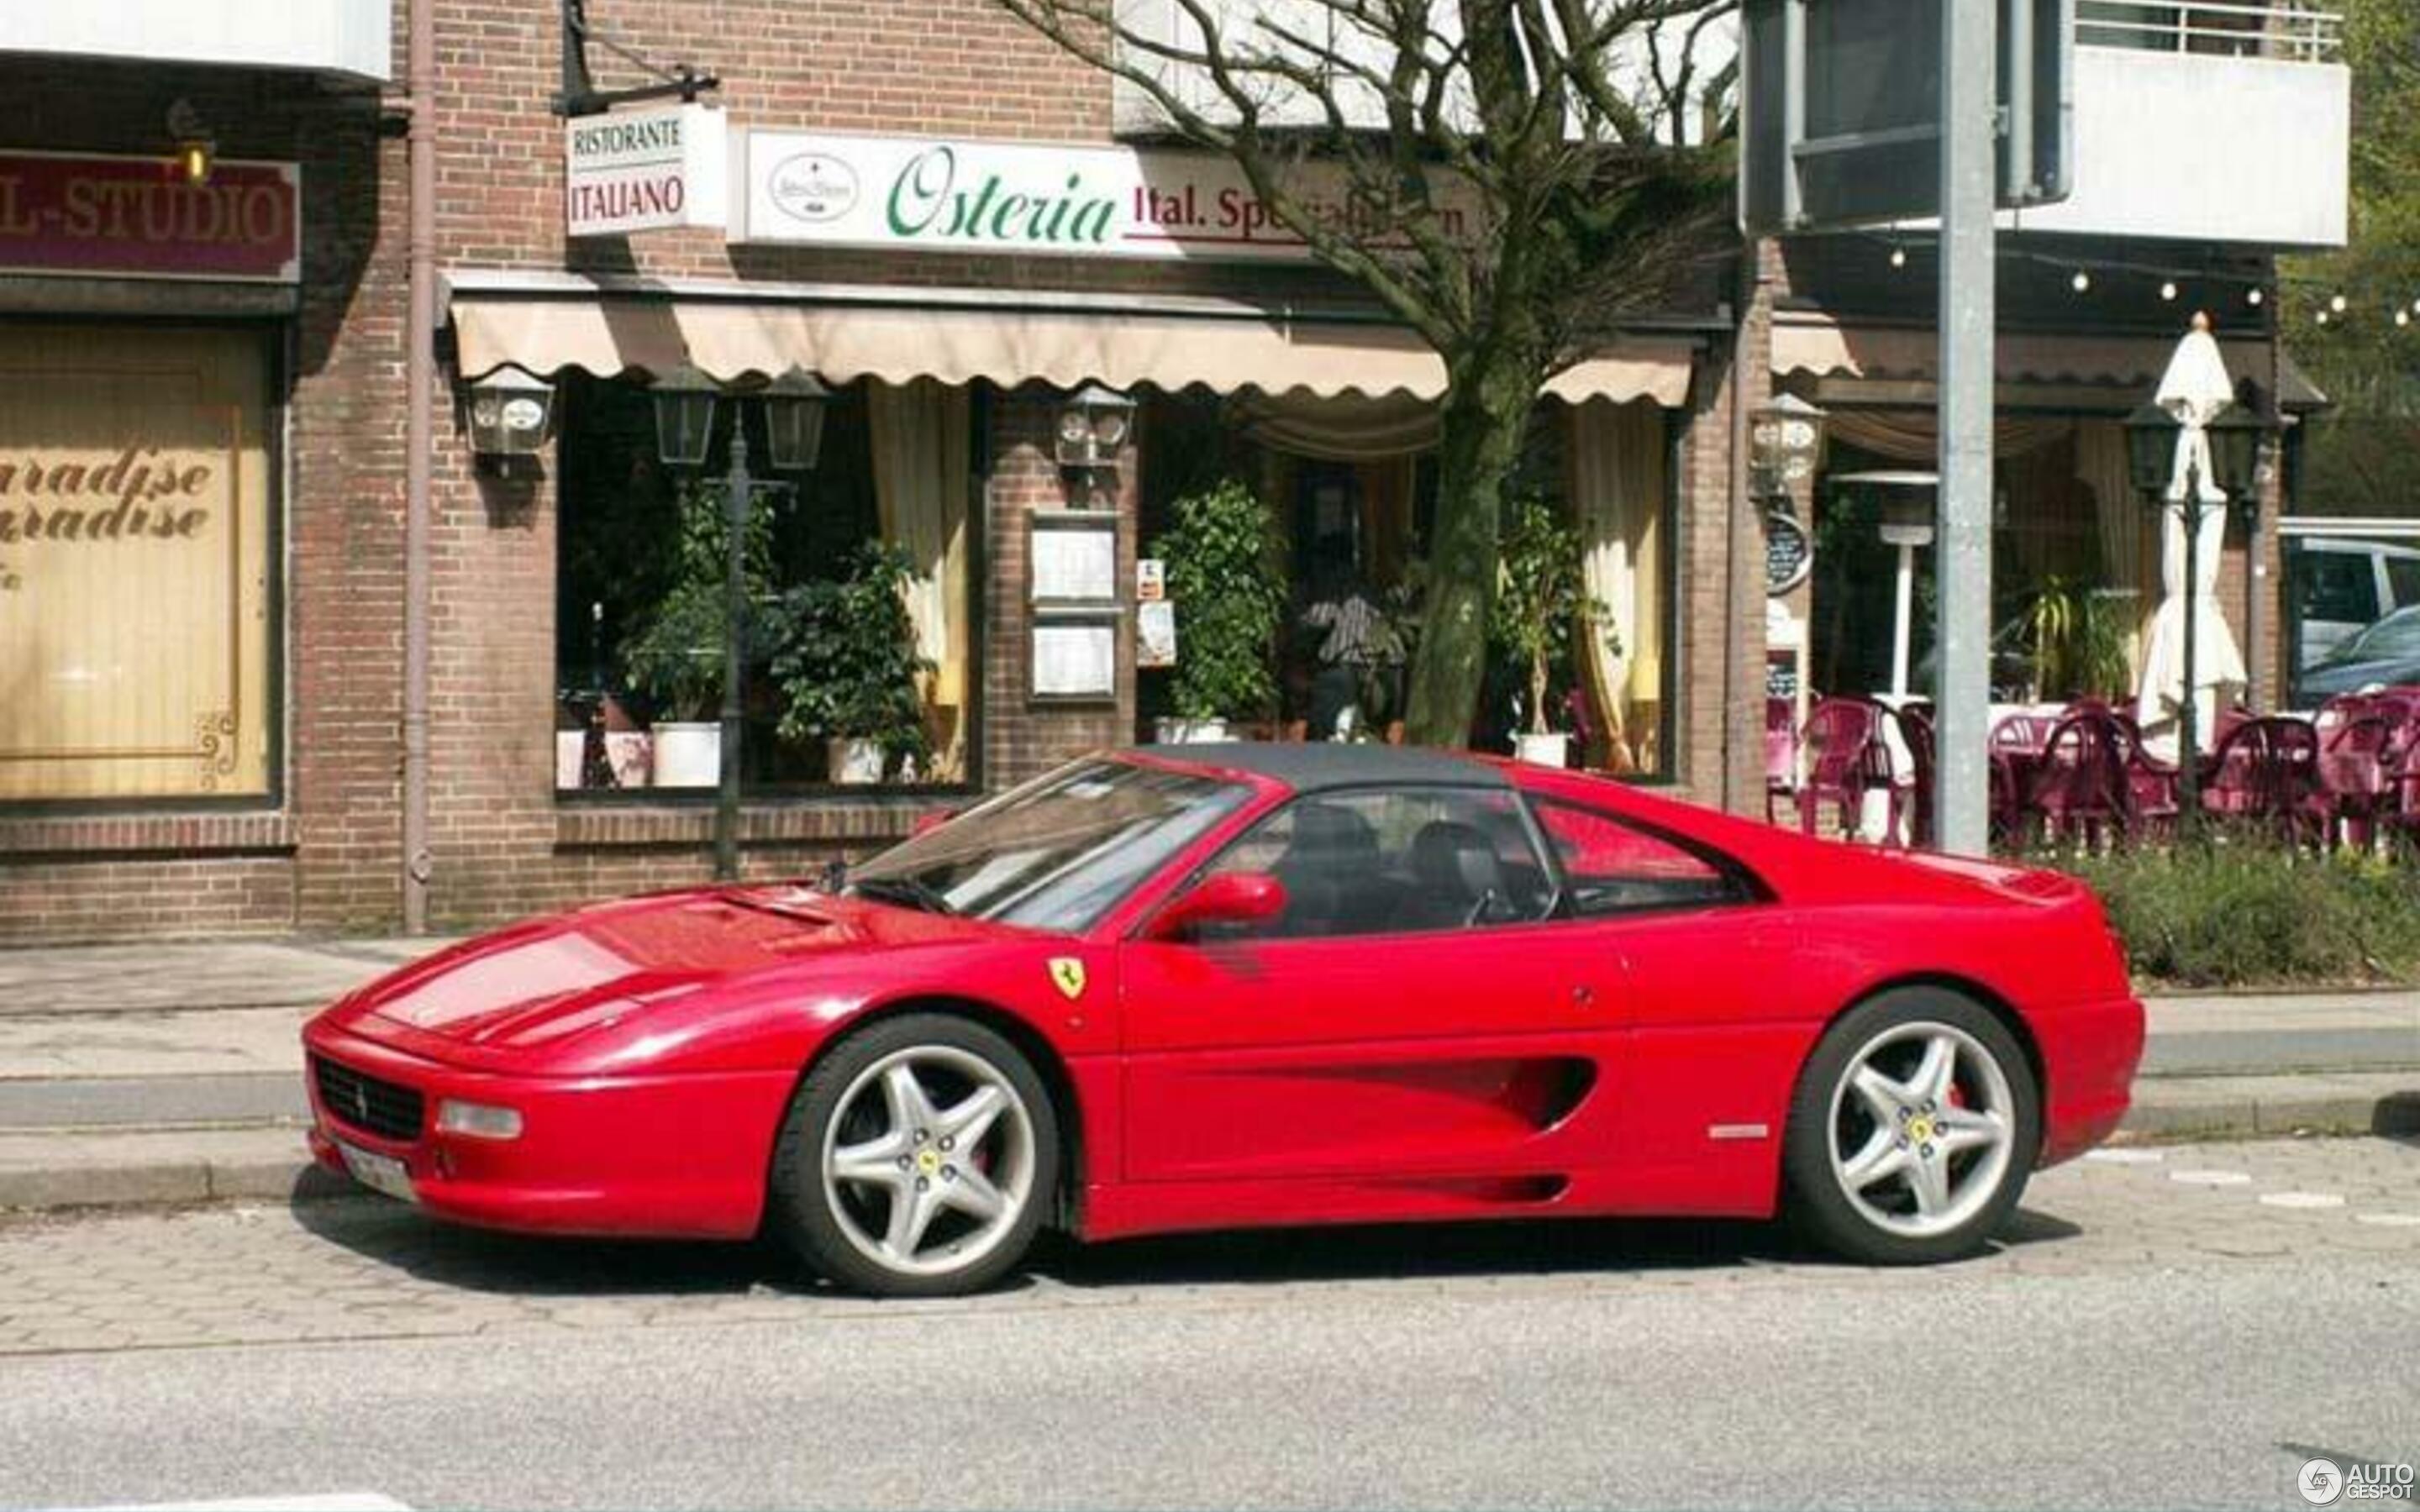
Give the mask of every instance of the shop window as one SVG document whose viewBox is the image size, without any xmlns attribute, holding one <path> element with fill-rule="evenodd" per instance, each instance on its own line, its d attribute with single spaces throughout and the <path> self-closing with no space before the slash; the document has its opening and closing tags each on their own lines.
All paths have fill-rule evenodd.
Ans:
<svg viewBox="0 0 2420 1512">
<path fill-rule="evenodd" d="M 1438 491 L 1435 406 L 1408 396 L 1270 394 L 1249 392 L 1231 395 L 1151 393 L 1146 400 L 1141 509 L 1143 540 L 1157 540 L 1175 501 L 1224 479 L 1240 480 L 1265 502 L 1284 537 L 1277 558 L 1290 577 L 1288 625 L 1276 650 L 1280 709 L 1270 736 L 1316 739 L 1342 728 L 1354 738 L 1385 738 L 1405 713 L 1408 660 L 1419 634 Z M 1556 728 L 1575 733 L 1575 760 L 1592 768 L 1650 779 L 1670 774 L 1674 506 L 1667 411 L 1646 404 L 1539 405 L 1511 495 L 1544 499 L 1582 534 L 1590 594 L 1606 608 L 1606 635 L 1575 637 L 1574 655 L 1554 671 Z M 1490 748 L 1508 748 L 1514 699 L 1525 697 L 1526 672 L 1509 660 L 1489 669 L 1477 740 Z M 1138 683 L 1141 720 L 1172 712 L 1170 671 L 1147 668 Z"/>
<path fill-rule="evenodd" d="M 266 799 L 273 795 L 276 716 L 271 666 L 277 633 L 270 343 L 259 330 L 21 324 L 0 332 L 0 381 L 10 396 L 0 415 L 0 645 L 8 648 L 7 674 L 0 682 L 0 801 Z"/>
<path fill-rule="evenodd" d="M 566 794 L 704 791 L 717 785 L 726 615 L 723 461 L 733 423 L 749 424 L 752 465 L 764 487 L 751 511 L 741 618 L 749 635 L 741 786 L 759 795 L 803 794 L 844 784 L 921 788 L 973 786 L 975 670 L 970 663 L 975 599 L 971 393 L 924 381 L 899 388 L 866 382 L 838 389 L 828 409 L 818 466 L 806 473 L 772 474 L 753 406 L 721 404 L 706 474 L 675 476 L 658 460 L 652 404 L 643 384 L 570 377 L 560 436 L 556 788 Z"/>
</svg>

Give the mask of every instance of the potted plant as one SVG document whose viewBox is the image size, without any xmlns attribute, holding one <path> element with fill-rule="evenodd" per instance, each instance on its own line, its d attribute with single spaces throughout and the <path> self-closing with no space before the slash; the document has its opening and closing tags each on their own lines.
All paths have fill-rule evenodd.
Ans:
<svg viewBox="0 0 2420 1512">
<path fill-rule="evenodd" d="M 881 781 L 900 758 L 926 759 L 930 749 L 919 679 L 936 669 L 921 653 L 903 591 L 918 577 L 907 553 L 899 548 L 870 540 L 854 553 L 845 577 L 797 585 L 782 597 L 772 672 L 783 704 L 779 732 L 786 739 L 820 738 L 827 743 L 829 775 L 834 782 L 859 784 Z"/>
<path fill-rule="evenodd" d="M 1568 764 L 1570 734 L 1549 727 L 1550 685 L 1554 665 L 1570 652 L 1574 625 L 1585 619 L 1611 642 L 1615 632 L 1603 623 L 1607 610 L 1586 589 L 1582 544 L 1576 532 L 1559 522 L 1544 501 L 1529 498 L 1512 502 L 1501 542 L 1493 628 L 1497 644 L 1526 672 L 1528 696 L 1524 713 L 1528 726 L 1513 736 L 1517 758 L 1556 767 Z"/>
<path fill-rule="evenodd" d="M 720 727 L 716 717 L 723 681 L 727 612 L 723 584 L 682 580 L 669 591 L 623 651 L 630 681 L 653 699 L 659 715 L 653 724 L 652 784 L 664 787 L 713 786 L 720 778 Z"/>
<path fill-rule="evenodd" d="M 1165 561 L 1167 590 L 1176 608 L 1179 628 L 1176 667 L 1171 689 L 1175 717 L 1158 721 L 1157 737 L 1164 742 L 1222 740 L 1230 736 L 1230 722 L 1266 718 L 1276 703 L 1275 655 L 1288 595 L 1276 523 L 1267 506 L 1243 483 L 1231 479 L 1174 501 L 1172 525 L 1153 543 L 1151 554 Z"/>
<path fill-rule="evenodd" d="M 2032 643 L 2033 672 L 2038 699 L 2123 696 L 2130 679 L 2118 606 L 2089 582 L 2053 573 L 2040 581 L 2024 607 L 2024 626 Z"/>
<path fill-rule="evenodd" d="M 721 510 L 706 490 L 685 485 L 681 500 L 682 529 L 673 583 L 623 648 L 624 666 L 631 684 L 654 701 L 652 784 L 663 787 L 712 786 L 719 780 L 721 754 L 719 708 L 723 687 L 730 610 Z M 751 604 L 764 592 L 770 546 L 761 517 L 751 524 L 744 594 Z"/>
</svg>

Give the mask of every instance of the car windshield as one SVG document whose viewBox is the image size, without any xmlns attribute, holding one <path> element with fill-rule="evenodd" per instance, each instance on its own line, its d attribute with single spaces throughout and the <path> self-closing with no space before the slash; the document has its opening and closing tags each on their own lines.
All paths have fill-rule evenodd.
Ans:
<svg viewBox="0 0 2420 1512">
<path fill-rule="evenodd" d="M 847 891 L 877 900 L 1032 928 L 1073 933 L 1089 927 L 1142 880 L 1246 801 L 1250 791 L 1240 784 L 1115 760 L 1093 758 L 1072 763 L 885 852 L 847 873 Z"/>
<path fill-rule="evenodd" d="M 2357 633 L 2325 659 L 2327 664 L 2341 665 L 2349 663 L 2420 657 L 2420 609 L 2398 609 Z"/>
</svg>

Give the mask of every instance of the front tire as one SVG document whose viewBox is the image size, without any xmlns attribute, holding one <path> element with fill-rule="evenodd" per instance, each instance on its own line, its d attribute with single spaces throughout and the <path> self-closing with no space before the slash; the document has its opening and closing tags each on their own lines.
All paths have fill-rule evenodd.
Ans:
<svg viewBox="0 0 2420 1512">
<path fill-rule="evenodd" d="M 1853 1009 L 1828 1030 L 1804 1066 L 1792 1104 L 1784 1161 L 1792 1215 L 1811 1239 L 1845 1258 L 1869 1264 L 1929 1264 L 1971 1254 L 1982 1247 L 2021 1198 L 2041 1136 L 2039 1091 L 2029 1063 L 2012 1034 L 1995 1015 L 1965 996 L 1939 988 L 1911 987 L 1888 991 Z"/>
<path fill-rule="evenodd" d="M 941 1296 L 978 1291 L 1020 1264 L 1052 1203 L 1059 1166 L 1059 1135 L 1051 1098 L 1029 1061 L 1004 1037 L 978 1023 L 943 1014 L 913 1013 L 876 1022 L 836 1044 L 800 1081 L 781 1131 L 770 1182 L 773 1228 L 810 1266 L 845 1288 L 877 1296 Z"/>
</svg>

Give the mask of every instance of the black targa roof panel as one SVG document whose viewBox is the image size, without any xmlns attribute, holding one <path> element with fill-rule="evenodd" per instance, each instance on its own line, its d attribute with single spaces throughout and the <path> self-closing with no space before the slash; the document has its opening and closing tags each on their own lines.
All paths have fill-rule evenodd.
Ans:
<svg viewBox="0 0 2420 1512">
<path fill-rule="evenodd" d="M 1281 781 L 1300 793 L 1376 784 L 1445 784 L 1508 789 L 1513 785 L 1496 765 L 1429 748 L 1373 744 L 1320 742 L 1230 742 L 1153 747 L 1148 753 L 1162 759 L 1253 773 Z"/>
</svg>

